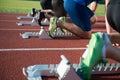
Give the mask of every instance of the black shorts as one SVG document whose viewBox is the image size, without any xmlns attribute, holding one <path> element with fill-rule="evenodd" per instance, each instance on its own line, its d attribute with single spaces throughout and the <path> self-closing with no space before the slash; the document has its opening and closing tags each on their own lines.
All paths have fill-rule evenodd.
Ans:
<svg viewBox="0 0 120 80">
<path fill-rule="evenodd" d="M 65 1 L 61 0 L 40 0 L 40 3 L 41 5 L 44 10 L 47 9 L 52 9 L 55 13 L 55 14 L 57 17 L 66 16 L 66 11 L 64 10 L 63 3 Z"/>
<path fill-rule="evenodd" d="M 113 29 L 120 33 L 120 19 L 119 21 L 120 17 L 120 0 L 110 0 L 110 1 L 107 7 L 107 16 L 108 22 Z"/>
<path fill-rule="evenodd" d="M 62 0 L 52 0 L 53 9 L 56 14 L 55 14 L 57 17 L 66 16 L 66 12 L 63 5 L 64 3 L 64 1 Z"/>
<path fill-rule="evenodd" d="M 40 0 L 40 4 L 41 6 L 44 10 L 47 9 L 52 9 L 53 11 L 52 0 Z"/>
</svg>

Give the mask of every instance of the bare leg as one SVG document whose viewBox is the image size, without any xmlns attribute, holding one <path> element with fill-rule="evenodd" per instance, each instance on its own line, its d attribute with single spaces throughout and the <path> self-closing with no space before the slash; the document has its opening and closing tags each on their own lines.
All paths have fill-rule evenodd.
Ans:
<svg viewBox="0 0 120 80">
<path fill-rule="evenodd" d="M 120 33 L 112 33 L 110 34 L 109 35 L 110 39 L 112 43 L 116 43 L 120 44 Z"/>
<path fill-rule="evenodd" d="M 109 44 L 106 44 L 106 57 L 109 58 L 110 58 L 119 62 L 120 62 L 120 48 L 115 47 Z"/>
<path fill-rule="evenodd" d="M 105 33 L 105 38 L 106 52 L 106 57 L 109 58 L 113 59 L 119 62 L 120 62 L 120 48 L 119 48 L 112 46 L 112 45 L 107 35 Z M 118 41 L 119 39 L 119 43 L 120 41 L 120 35 L 116 35 L 119 36 L 119 37 L 116 38 L 119 38 Z"/>
<path fill-rule="evenodd" d="M 76 25 L 72 23 L 64 22 L 62 22 L 58 20 L 57 25 L 61 27 L 62 28 L 64 28 L 77 36 L 81 38 L 90 38 L 90 34 L 91 36 L 90 32 L 86 32 L 81 29 L 81 28 Z"/>
<path fill-rule="evenodd" d="M 67 30 L 79 37 L 82 38 L 90 38 L 91 36 L 91 32 L 90 31 L 88 32 L 84 31 L 78 26 L 73 23 L 72 22 L 70 18 L 71 17 L 66 17 L 66 22 L 63 22 L 58 19 L 57 22 L 57 26 L 58 26 Z M 91 24 L 94 24 L 97 20 L 96 16 L 92 16 L 94 17 L 91 17 L 90 22 L 91 20 Z M 45 17 L 48 18 L 49 21 L 51 17 L 54 17 L 48 14 L 45 14 Z"/>
<path fill-rule="evenodd" d="M 84 31 L 78 26 L 71 22 L 71 21 L 69 17 L 67 17 L 66 20 L 66 22 L 62 22 L 58 20 L 57 23 L 58 26 L 62 28 L 64 28 L 77 36 L 81 38 L 90 38 L 91 36 L 91 31 L 88 32 Z M 95 24 L 95 23 L 97 20 L 96 16 L 92 16 L 94 17 L 91 17 L 90 22 L 91 20 L 91 24 Z"/>
<path fill-rule="evenodd" d="M 107 20 L 106 15 L 105 16 L 105 21 L 106 27 L 106 31 L 109 35 L 112 31 L 112 29 L 109 24 Z"/>
<path fill-rule="evenodd" d="M 90 20 L 92 25 L 96 23 L 97 19 L 97 18 L 94 14 L 93 18 L 92 16 Z"/>
<path fill-rule="evenodd" d="M 62 0 L 52 0 L 53 11 L 55 12 L 55 16 L 59 17 L 64 16 L 66 16 L 67 13 L 66 12 L 64 9 L 63 4 L 64 1 Z"/>
<path fill-rule="evenodd" d="M 106 31 L 108 34 L 111 33 L 111 29 L 109 24 L 108 23 L 106 16 L 107 5 L 108 5 L 109 0 L 105 0 L 105 21 L 106 27 Z"/>
</svg>

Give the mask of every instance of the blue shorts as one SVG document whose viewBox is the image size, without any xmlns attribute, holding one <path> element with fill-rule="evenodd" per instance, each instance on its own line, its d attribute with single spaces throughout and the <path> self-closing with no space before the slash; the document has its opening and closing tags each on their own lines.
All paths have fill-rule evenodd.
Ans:
<svg viewBox="0 0 120 80">
<path fill-rule="evenodd" d="M 83 31 L 90 31 L 91 29 L 91 25 L 90 18 L 95 14 L 86 6 L 84 6 L 77 3 L 73 0 L 64 0 L 64 7 L 66 11 L 70 17 L 73 23 L 80 27 Z"/>
</svg>

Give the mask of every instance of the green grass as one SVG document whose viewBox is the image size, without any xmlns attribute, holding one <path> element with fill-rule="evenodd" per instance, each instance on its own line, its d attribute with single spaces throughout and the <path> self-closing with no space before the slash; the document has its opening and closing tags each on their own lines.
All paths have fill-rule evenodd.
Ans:
<svg viewBox="0 0 120 80">
<path fill-rule="evenodd" d="M 26 13 L 30 12 L 33 7 L 37 9 L 41 9 L 40 2 L 41 1 L 36 1 L 32 0 L 28 1 L 30 0 L 0 0 L 0 12 L 16 13 Z M 104 5 L 100 4 L 99 5 L 97 9 L 96 14 L 98 16 L 103 16 L 104 14 Z"/>
<path fill-rule="evenodd" d="M 104 16 L 105 14 L 105 5 L 103 4 L 99 4 L 95 14 L 98 16 Z"/>
<path fill-rule="evenodd" d="M 0 0 L 0 12 L 4 12 L 17 13 L 26 13 L 30 12 L 30 11 L 33 7 L 37 9 L 41 9 L 40 2 L 41 1 L 31 1 L 17 0 Z"/>
</svg>

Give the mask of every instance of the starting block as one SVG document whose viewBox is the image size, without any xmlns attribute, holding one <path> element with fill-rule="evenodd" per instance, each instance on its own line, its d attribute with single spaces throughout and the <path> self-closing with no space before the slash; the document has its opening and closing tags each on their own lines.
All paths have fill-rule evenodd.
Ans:
<svg viewBox="0 0 120 80">
<path fill-rule="evenodd" d="M 20 36 L 25 39 L 27 39 L 31 37 L 37 37 L 43 39 L 52 39 L 45 30 L 43 26 L 41 26 L 40 32 L 26 32 L 22 34 L 21 32 L 20 35 Z"/>
<path fill-rule="evenodd" d="M 27 39 L 31 37 L 37 37 L 41 39 L 52 39 L 49 35 L 47 31 L 46 32 L 43 26 L 41 26 L 40 32 L 30 32 L 20 33 L 20 35 L 22 38 Z M 60 28 L 57 28 L 54 32 L 54 38 L 61 37 L 69 37 L 67 36 L 71 37 L 69 36 L 74 36 L 72 33 L 68 32 L 62 32 Z"/>
<path fill-rule="evenodd" d="M 40 26 L 38 22 L 38 19 L 33 17 L 32 21 L 21 21 L 17 23 L 19 27 L 20 26 L 26 25 L 35 26 Z M 45 26 L 49 25 L 49 21 L 46 19 L 40 23 L 42 24 L 40 25 L 45 25 L 43 26 L 47 25 Z"/>
<path fill-rule="evenodd" d="M 31 16 L 29 12 L 27 15 L 28 16 L 18 16 L 17 19 L 30 19 L 37 18 L 37 16 Z"/>
<path fill-rule="evenodd" d="M 70 67 L 73 67 L 74 71 L 80 64 L 70 64 L 69 60 L 63 55 L 61 55 L 61 59 L 62 59 L 60 63 L 58 64 L 51 64 L 47 65 L 49 64 L 44 64 L 29 66 L 27 68 L 23 68 L 22 71 L 24 76 L 27 77 L 28 80 L 42 80 L 42 77 L 57 77 L 60 79 L 58 80 L 63 80 L 61 79 L 65 78 L 66 75 L 70 69 Z M 104 64 L 98 64 L 97 67 L 96 65 L 92 71 L 92 75 L 119 75 L 120 73 L 120 63 L 107 63 L 106 65 Z"/>
<path fill-rule="evenodd" d="M 21 21 L 17 23 L 19 27 L 20 26 L 27 25 L 35 26 L 39 26 L 39 25 L 36 19 L 34 18 L 33 17 L 32 21 Z"/>
<path fill-rule="evenodd" d="M 49 25 L 50 22 L 49 22 L 47 18 L 46 19 L 43 11 L 38 11 L 33 8 L 32 11 L 33 14 L 29 14 L 26 16 L 21 16 L 17 17 L 17 19 L 21 19 L 25 18 L 32 19 L 32 21 L 21 21 L 17 23 L 19 26 L 27 25 L 34 26 L 42 26 L 40 25 L 45 26 Z M 34 16 L 33 17 L 33 15 L 34 15 Z M 43 21 L 43 19 L 44 19 L 44 20 Z"/>
</svg>

